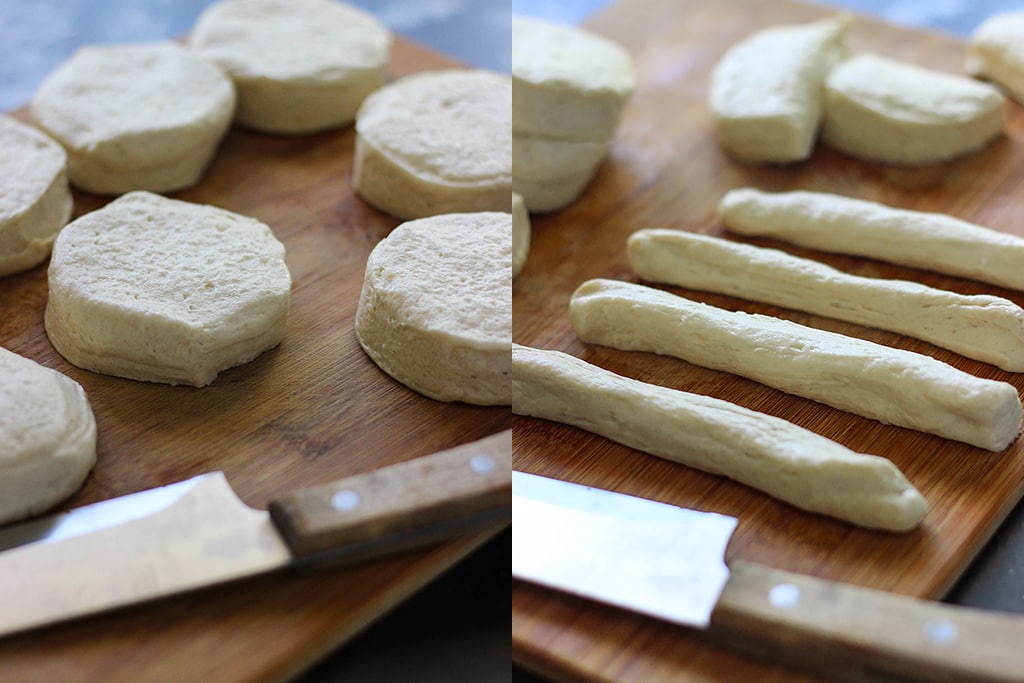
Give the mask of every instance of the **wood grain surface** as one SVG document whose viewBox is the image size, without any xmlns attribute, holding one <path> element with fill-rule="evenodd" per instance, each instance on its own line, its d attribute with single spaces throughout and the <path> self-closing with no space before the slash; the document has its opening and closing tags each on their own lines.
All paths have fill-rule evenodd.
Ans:
<svg viewBox="0 0 1024 683">
<path fill-rule="evenodd" d="M 94 374 L 68 365 L 50 345 L 42 325 L 47 293 L 45 264 L 22 274 L 0 279 L 0 345 L 63 372 L 80 382 L 90 398 L 98 424 L 98 463 L 85 485 L 66 508 L 173 482 L 212 470 L 222 470 L 244 501 L 262 509 L 273 496 L 442 450 L 510 427 L 510 409 L 432 401 L 389 379 L 360 349 L 352 327 L 366 259 L 373 246 L 400 222 L 363 203 L 351 190 L 354 131 L 351 127 L 319 134 L 290 137 L 264 135 L 236 128 L 230 130 L 200 185 L 171 197 L 215 205 L 261 219 L 285 243 L 293 284 L 291 312 L 284 342 L 249 364 L 223 372 L 210 386 L 200 389 L 146 383 Z M 303 574 L 279 574 L 0 640 L 0 681 L 279 681 L 300 672 L 483 543 L 493 532 L 362 565 Z M 392 78 L 417 71 L 458 66 L 449 59 L 399 38 L 389 67 Z M 103 205 L 108 199 L 76 193 L 75 216 Z"/>
<path fill-rule="evenodd" d="M 819 145 L 811 160 L 790 166 L 747 166 L 731 161 L 718 146 L 706 102 L 709 72 L 728 47 L 761 27 L 814 20 L 834 13 L 830 8 L 786 2 L 691 0 L 622 0 L 591 18 L 586 26 L 623 44 L 635 58 L 639 79 L 602 168 L 581 199 L 561 213 L 534 217 L 530 258 L 513 286 L 513 340 L 519 344 L 562 350 L 613 371 L 638 379 L 721 398 L 795 422 L 858 451 L 888 456 L 928 500 L 932 509 L 920 528 L 904 534 L 869 531 L 785 505 L 742 485 L 634 451 L 574 428 L 520 416 L 513 420 L 514 468 L 689 507 L 734 515 L 741 520 L 726 557 L 919 597 L 938 598 L 948 590 L 1024 492 L 1024 444 L 1019 440 L 1000 454 L 930 435 L 883 424 L 776 391 L 743 378 L 700 368 L 672 358 L 585 345 L 574 336 L 568 316 L 568 299 L 585 279 L 600 277 L 639 281 L 627 264 L 624 241 L 637 228 L 668 227 L 731 237 L 714 215 L 718 200 L 731 187 L 752 186 L 767 190 L 807 189 L 840 193 L 916 210 L 941 211 L 1003 231 L 1024 234 L 1024 111 L 1012 104 L 1006 135 L 978 154 L 949 163 L 921 168 L 898 168 L 857 161 Z M 513 659 L 554 680 L 679 681 L 785 681 L 812 680 L 712 643 L 699 633 L 515 581 L 512 599 Z M 892 26 L 857 16 L 847 37 L 851 52 L 873 52 L 962 75 L 965 45 L 951 37 Z M 908 337 L 718 295 L 662 287 L 728 309 L 765 313 L 933 356 L 978 376 L 1008 381 L 1024 389 L 1024 378 Z M 743 240 L 814 258 L 855 274 L 913 280 L 967 294 L 992 293 L 1024 305 L 1024 293 L 870 260 L 814 252 L 767 240 Z"/>
</svg>

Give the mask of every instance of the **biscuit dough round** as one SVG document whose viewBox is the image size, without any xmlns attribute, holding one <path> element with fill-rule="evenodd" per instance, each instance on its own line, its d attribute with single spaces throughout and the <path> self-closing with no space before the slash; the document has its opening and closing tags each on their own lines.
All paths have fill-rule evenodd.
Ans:
<svg viewBox="0 0 1024 683">
<path fill-rule="evenodd" d="M 989 79 L 997 84 L 1019 103 L 1024 103 L 1024 11 L 998 13 L 983 21 L 972 33 L 969 40 L 965 69 L 972 75 Z"/>
<path fill-rule="evenodd" d="M 400 79 L 376 91 L 364 101 L 357 115 L 353 186 L 362 198 L 379 209 L 402 219 L 412 219 L 447 213 L 494 211 L 507 212 L 512 185 L 512 169 L 510 104 L 512 95 L 511 78 L 487 71 L 454 69 L 420 73 Z"/>
<path fill-rule="evenodd" d="M 37 129 L 6 115 L 0 115 L 0 276 L 21 272 L 41 263 L 49 255 L 55 236 L 70 218 L 73 203 L 66 176 L 67 155 L 62 147 Z"/>
<path fill-rule="evenodd" d="M 43 321 L 52 345 L 72 364 L 92 371 L 139 380 L 201 387 L 211 383 L 220 371 L 251 361 L 283 340 L 289 305 L 291 281 L 283 247 L 266 224 L 219 208 L 170 199 L 145 192 L 133 192 L 71 222 L 56 239 L 49 269 L 49 297 Z"/>
<path fill-rule="evenodd" d="M 527 259 L 531 240 L 531 226 L 529 214 L 521 194 L 512 193 L 512 273 L 513 279 L 519 274 Z"/>
<path fill-rule="evenodd" d="M 222 0 L 208 7 L 199 18 L 190 37 L 190 44 L 205 58 L 220 66 L 232 79 L 239 95 L 235 120 L 242 125 L 266 132 L 291 134 L 317 131 L 346 125 L 352 122 L 361 103 L 371 92 L 383 85 L 392 42 L 391 32 L 371 14 L 354 6 L 330 0 Z"/>
<path fill-rule="evenodd" d="M 72 184 L 93 193 L 114 195 L 139 190 L 170 193 L 196 184 L 209 163 L 232 118 L 236 100 L 232 81 L 217 67 L 182 46 L 167 42 L 143 44 L 101 45 L 82 47 L 46 79 L 30 104 L 31 113 L 41 127 L 63 145 L 68 154 L 68 177 Z"/>
<path fill-rule="evenodd" d="M 479 212 L 436 216 L 403 223 L 375 247 L 368 258 L 362 291 L 356 314 L 355 331 L 362 348 L 376 364 L 396 380 L 422 394 L 439 401 L 459 401 L 481 405 L 511 405 L 511 289 L 512 215 L 506 212 Z"/>
<path fill-rule="evenodd" d="M 602 141 L 572 140 L 544 137 L 515 133 L 512 139 L 513 161 L 513 191 L 522 195 L 528 209 L 533 212 L 545 212 L 559 210 L 566 207 L 576 200 L 592 179 L 606 153 L 606 143 Z"/>
<path fill-rule="evenodd" d="M 872 54 L 860 54 L 834 68 L 825 82 L 825 112 L 821 135 L 824 142 L 833 148 L 860 159 L 893 164 L 921 165 L 946 161 L 981 149 L 1001 134 L 1006 120 L 1006 100 L 993 86 Z"/>
<path fill-rule="evenodd" d="M 512 56 L 512 74 L 514 85 L 512 108 L 512 122 L 516 133 L 579 140 L 605 140 L 613 134 L 626 101 L 636 86 L 636 76 L 632 59 L 625 49 L 611 40 L 574 26 L 562 25 L 530 17 L 514 16 L 512 20 L 513 49 Z"/>
<path fill-rule="evenodd" d="M 0 524 L 28 517 L 42 512 L 71 496 L 83 483 L 96 461 L 96 423 L 88 398 L 80 385 L 69 377 L 4 348 L 0 348 L 0 443 L 5 444 L 0 450 Z"/>
</svg>

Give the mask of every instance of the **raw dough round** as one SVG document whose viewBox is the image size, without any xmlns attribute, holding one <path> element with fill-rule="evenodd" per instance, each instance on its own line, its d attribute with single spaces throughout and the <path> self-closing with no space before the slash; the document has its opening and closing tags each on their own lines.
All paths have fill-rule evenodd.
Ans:
<svg viewBox="0 0 1024 683">
<path fill-rule="evenodd" d="M 113 195 L 141 189 L 167 193 L 194 185 L 204 172 L 231 120 L 235 106 L 235 90 L 230 80 L 220 69 L 180 45 L 165 43 L 84 46 L 45 80 L 31 103 L 31 113 L 40 126 L 64 146 L 68 154 L 68 176 L 72 184 L 90 192 Z"/>
<path fill-rule="evenodd" d="M 414 74 L 381 88 L 367 98 L 357 114 L 353 182 L 356 192 L 374 207 L 400 218 L 411 219 L 447 213 L 508 210 L 512 182 L 511 125 L 510 114 L 512 83 L 508 77 L 482 70 L 444 70 Z"/>
<path fill-rule="evenodd" d="M 4 348 L 0 348 L 0 443 L 5 444 L 0 450 L 0 524 L 28 517 L 44 511 L 71 496 L 82 484 L 96 461 L 96 424 L 88 398 L 80 385 L 69 377 Z"/>
<path fill-rule="evenodd" d="M 223 370 L 248 362 L 283 339 L 290 298 L 291 279 L 284 257 L 284 248 L 267 226 L 254 219 L 213 207 L 164 198 L 147 192 L 133 192 L 71 222 L 56 239 L 49 269 L 49 297 L 44 317 L 47 334 L 54 346 L 71 364 L 100 373 L 146 381 L 206 386 Z"/>
<path fill-rule="evenodd" d="M 531 226 L 529 214 L 521 195 L 513 192 L 512 197 L 512 273 L 513 279 L 517 276 L 526 262 L 528 256 L 531 238 Z"/>
<path fill-rule="evenodd" d="M 997 84 L 1019 103 L 1024 103 L 1024 11 L 1014 11 L 992 15 L 977 26 L 970 36 L 965 67 L 967 72 L 975 76 L 989 79 Z"/>
<path fill-rule="evenodd" d="M 0 115 L 0 276 L 24 271 L 42 262 L 49 255 L 55 236 L 70 218 L 73 203 L 66 176 L 67 156 L 62 147 L 35 128 L 4 115 Z"/>
<path fill-rule="evenodd" d="M 383 84 L 391 46 L 391 32 L 372 15 L 354 6 L 329 0 L 222 0 L 206 8 L 191 33 L 190 43 L 200 54 L 225 70 L 234 82 L 238 95 L 236 122 L 255 129 L 275 133 L 306 133 L 350 124 L 364 98 Z"/>
<path fill-rule="evenodd" d="M 512 120 L 516 134 L 529 134 L 570 139 L 605 140 L 614 133 L 625 102 L 636 86 L 636 78 L 632 58 L 623 47 L 603 37 L 576 27 L 558 24 L 539 19 L 517 16 L 512 19 L 513 44 L 512 75 L 515 86 L 512 105 Z"/>
<path fill-rule="evenodd" d="M 558 210 L 564 208 L 576 200 L 592 179 L 605 155 L 606 143 L 602 141 L 570 140 L 534 136 L 515 133 L 512 138 L 513 160 L 513 191 L 522 195 L 528 209 L 533 212 L 542 212 Z"/>
<path fill-rule="evenodd" d="M 374 362 L 392 377 L 417 392 L 440 401 L 459 401 L 482 405 L 511 405 L 511 288 L 512 216 L 506 212 L 478 212 L 435 216 L 401 224 L 375 247 L 368 258 L 362 291 L 356 315 L 355 330 L 361 346 Z"/>
</svg>

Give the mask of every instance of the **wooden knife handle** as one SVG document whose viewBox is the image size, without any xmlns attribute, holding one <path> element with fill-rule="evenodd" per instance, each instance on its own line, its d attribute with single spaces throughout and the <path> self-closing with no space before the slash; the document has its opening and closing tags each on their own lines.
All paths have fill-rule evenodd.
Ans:
<svg viewBox="0 0 1024 683">
<path fill-rule="evenodd" d="M 422 545 L 498 524 L 511 519 L 511 429 L 486 438 L 433 454 L 293 493 L 270 503 L 268 511 L 298 560 L 331 550 L 339 549 L 338 561 L 346 561 Z"/>
<path fill-rule="evenodd" d="M 876 680 L 884 674 L 903 676 L 916 680 L 962 682 L 1024 681 L 1024 617 L 926 600 L 789 573 L 739 561 L 731 563 L 731 576 L 712 617 L 709 634 L 723 642 L 843 680 Z"/>
</svg>

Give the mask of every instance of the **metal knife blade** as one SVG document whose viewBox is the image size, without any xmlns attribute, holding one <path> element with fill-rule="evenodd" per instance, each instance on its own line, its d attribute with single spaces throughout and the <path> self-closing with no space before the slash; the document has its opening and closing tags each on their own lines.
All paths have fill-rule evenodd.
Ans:
<svg viewBox="0 0 1024 683">
<path fill-rule="evenodd" d="M 831 676 L 858 680 L 884 674 L 931 681 L 1024 681 L 1024 617 L 950 605 L 796 574 L 735 560 L 728 569 L 723 562 L 725 548 L 736 524 L 735 519 L 519 472 L 513 472 L 513 577 L 678 624 L 706 628 L 715 641 Z"/>
<path fill-rule="evenodd" d="M 68 619 L 284 568 L 299 562 L 315 563 L 357 561 L 508 523 L 511 461 L 511 433 L 507 431 L 469 444 L 293 493 L 271 502 L 269 512 L 250 508 L 237 497 L 222 472 L 214 473 L 0 529 L 0 626 L 1 636 Z"/>
</svg>

